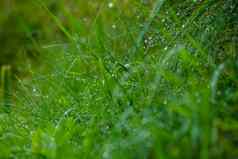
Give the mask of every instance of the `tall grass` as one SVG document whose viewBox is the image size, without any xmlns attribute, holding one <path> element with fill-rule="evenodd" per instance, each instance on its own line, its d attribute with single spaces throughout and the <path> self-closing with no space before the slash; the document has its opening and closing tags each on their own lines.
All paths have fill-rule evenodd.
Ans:
<svg viewBox="0 0 238 159">
<path fill-rule="evenodd" d="M 63 1 L 60 7 L 64 17 L 64 21 L 56 15 L 43 3 L 36 3 L 47 13 L 66 38 L 57 43 L 39 44 L 41 48 L 44 69 L 33 73 L 32 81 L 19 80 L 19 87 L 16 93 L 16 106 L 11 114 L 0 116 L 0 148 L 0 158 L 47 158 L 51 159 L 70 158 L 117 159 L 146 158 L 150 159 L 195 158 L 203 159 L 214 158 L 235 158 L 238 154 L 236 149 L 237 143 L 237 95 L 237 55 L 230 55 L 229 48 L 235 48 L 232 40 L 226 43 L 226 47 L 222 49 L 224 43 L 216 43 L 219 37 L 229 28 L 237 35 L 234 28 L 224 23 L 232 22 L 225 18 L 227 1 L 168 1 L 164 0 L 148 1 L 104 1 L 90 2 L 76 1 L 73 8 L 67 8 Z M 88 18 L 78 17 L 71 13 L 75 6 L 82 10 L 82 15 L 92 13 Z M 236 5 L 235 1 L 231 1 L 232 5 Z M 233 38 L 227 35 L 227 39 Z"/>
<path fill-rule="evenodd" d="M 11 94 L 12 94 L 12 90 L 11 86 L 12 84 L 11 79 L 12 81 L 11 71 L 11 67 L 9 66 L 2 66 L 1 69 L 1 83 L 0 81 L 1 85 L 0 84 L 1 88 L 1 99 L 2 103 L 1 106 L 2 108 L 0 109 L 6 112 L 9 112 L 11 108 L 10 107 L 12 103 Z"/>
</svg>

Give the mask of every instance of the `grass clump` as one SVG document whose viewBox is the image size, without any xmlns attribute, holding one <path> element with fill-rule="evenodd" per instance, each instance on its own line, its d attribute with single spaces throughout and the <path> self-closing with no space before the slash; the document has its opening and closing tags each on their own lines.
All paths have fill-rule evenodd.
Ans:
<svg viewBox="0 0 238 159">
<path fill-rule="evenodd" d="M 11 113 L 0 115 L 0 158 L 45 158 L 49 159 L 72 158 L 114 159 L 127 158 L 169 159 L 176 158 L 197 158 L 201 159 L 216 158 L 234 158 L 238 155 L 237 146 L 237 90 L 237 32 L 236 28 L 237 22 L 234 18 L 237 14 L 237 3 L 233 1 L 215 1 L 211 0 L 197 1 L 169 1 L 165 0 L 145 1 L 104 1 L 90 2 L 78 1 L 69 9 L 62 0 L 62 13 L 65 17 L 64 21 L 42 3 L 38 6 L 48 13 L 65 38 L 59 42 L 41 46 L 44 70 L 34 73 L 32 81 L 19 80 L 19 87 L 15 94 L 16 102 Z M 81 14 L 73 13 L 74 6 L 78 9 L 82 8 Z M 232 8 L 233 12 L 228 11 Z"/>
</svg>

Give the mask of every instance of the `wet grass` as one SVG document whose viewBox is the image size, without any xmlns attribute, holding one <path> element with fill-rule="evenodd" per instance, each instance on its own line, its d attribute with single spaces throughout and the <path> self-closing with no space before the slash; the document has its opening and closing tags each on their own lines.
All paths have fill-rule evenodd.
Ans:
<svg viewBox="0 0 238 159">
<path fill-rule="evenodd" d="M 233 1 L 217 1 L 213 0 L 195 1 L 169 1 L 165 0 L 145 1 L 108 1 L 88 2 L 78 1 L 69 7 L 63 3 L 58 6 L 62 12 L 56 16 L 45 3 L 37 2 L 37 6 L 47 13 L 63 38 L 56 39 L 56 42 L 36 43 L 42 54 L 43 68 L 37 71 L 32 71 L 33 76 L 32 80 L 18 80 L 19 87 L 13 96 L 16 102 L 11 108 L 11 113 L 0 113 L 0 158 L 44 158 L 51 159 L 70 158 L 108 159 L 135 158 L 152 159 L 197 158 L 201 159 L 216 158 L 236 158 L 238 154 L 237 148 L 238 136 L 237 106 L 238 102 L 237 51 L 237 21 L 232 17 L 237 16 L 237 3 Z M 73 13 L 75 8 L 81 10 L 81 13 Z"/>
</svg>

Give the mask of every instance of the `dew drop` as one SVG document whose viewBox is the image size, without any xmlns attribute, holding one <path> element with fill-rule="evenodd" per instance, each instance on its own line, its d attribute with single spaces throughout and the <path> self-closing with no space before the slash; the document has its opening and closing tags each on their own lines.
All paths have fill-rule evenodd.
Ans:
<svg viewBox="0 0 238 159">
<path fill-rule="evenodd" d="M 109 8 L 113 8 L 114 6 L 115 5 L 111 2 L 107 4 L 109 5 L 108 6 Z"/>
<path fill-rule="evenodd" d="M 125 64 L 124 66 L 127 68 L 131 67 L 130 66 L 130 64 Z"/>
<path fill-rule="evenodd" d="M 117 27 L 114 23 L 112 26 L 113 29 L 116 29 Z"/>
<path fill-rule="evenodd" d="M 36 93 L 37 92 L 36 88 L 33 88 L 33 92 Z"/>
</svg>

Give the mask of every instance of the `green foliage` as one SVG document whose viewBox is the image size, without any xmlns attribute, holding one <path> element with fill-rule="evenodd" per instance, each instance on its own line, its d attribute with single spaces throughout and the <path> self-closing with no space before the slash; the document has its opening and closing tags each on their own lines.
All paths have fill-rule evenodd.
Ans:
<svg viewBox="0 0 238 159">
<path fill-rule="evenodd" d="M 237 2 L 233 0 L 207 0 L 201 1 L 185 0 L 148 0 L 138 1 L 134 0 L 108 1 L 53 1 L 37 1 L 37 6 L 46 12 L 51 21 L 49 30 L 60 31 L 55 33 L 57 42 L 50 42 L 39 47 L 43 59 L 42 64 L 45 69 L 34 72 L 32 80 L 19 80 L 19 87 L 15 94 L 15 104 L 12 113 L 0 115 L 0 158 L 41 158 L 54 159 L 63 158 L 74 159 L 79 158 L 88 159 L 119 159 L 123 158 L 128 159 L 134 158 L 143 159 L 174 159 L 187 158 L 210 159 L 236 158 L 238 154 L 237 147 L 238 126 L 237 110 L 238 98 L 237 29 Z M 54 12 L 54 8 L 61 12 Z M 52 9 L 49 4 L 54 4 Z"/>
<path fill-rule="evenodd" d="M 0 62 L 0 66 L 5 65 L 10 65 L 14 74 L 23 77 L 27 76 L 29 72 L 29 64 L 34 66 L 39 64 L 40 48 L 40 43 L 45 43 L 49 40 L 54 40 L 52 38 L 55 34 L 56 29 L 51 26 L 50 18 L 46 12 L 42 11 L 42 8 L 38 6 L 39 4 L 31 0 L 20 0 L 22 1 L 14 0 L 2 0 L 0 3 L 0 8 L 1 12 L 0 17 L 0 45 L 1 49 Z M 55 4 L 49 2 L 46 5 L 50 7 Z M 56 9 L 51 11 L 57 13 Z M 51 27 L 51 29 L 48 28 Z"/>
<path fill-rule="evenodd" d="M 8 112 L 10 111 L 10 107 L 12 102 L 11 95 L 12 88 L 11 87 L 11 82 L 12 78 L 11 73 L 11 67 L 9 66 L 2 66 L 1 71 L 1 80 L 0 85 L 1 91 L 0 95 L 1 93 L 1 99 L 2 103 L 1 106 L 4 107 L 4 111 Z"/>
</svg>

